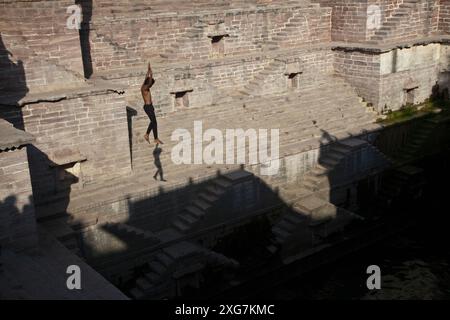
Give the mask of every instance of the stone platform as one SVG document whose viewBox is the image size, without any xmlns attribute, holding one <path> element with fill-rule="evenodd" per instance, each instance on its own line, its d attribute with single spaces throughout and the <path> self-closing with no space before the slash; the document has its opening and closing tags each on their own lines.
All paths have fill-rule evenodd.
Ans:
<svg viewBox="0 0 450 320">
<path fill-rule="evenodd" d="M 122 300 L 129 299 L 93 269 L 78 257 L 66 249 L 63 245 L 50 235 L 43 228 L 39 228 L 39 249 L 29 253 L 18 253 L 8 250 L 4 250 L 1 257 L 2 269 L 0 272 L 0 299 L 26 299 L 49 300 Z M 81 271 L 81 290 L 68 290 L 66 284 L 67 279 L 70 275 L 65 272 L 70 265 L 76 265 L 80 267 Z"/>
</svg>

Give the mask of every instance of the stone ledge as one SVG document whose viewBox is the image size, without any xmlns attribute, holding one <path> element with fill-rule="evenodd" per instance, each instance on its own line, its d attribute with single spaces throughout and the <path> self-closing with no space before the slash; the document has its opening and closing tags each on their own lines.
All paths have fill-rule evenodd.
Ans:
<svg viewBox="0 0 450 320">
<path fill-rule="evenodd" d="M 450 35 L 442 35 L 440 36 L 435 36 L 423 38 L 411 41 L 398 42 L 394 42 L 375 44 L 366 43 L 336 42 L 331 42 L 331 46 L 333 50 L 354 51 L 364 52 L 371 53 L 381 53 L 388 52 L 394 49 L 398 49 L 409 48 L 415 46 L 432 44 L 433 43 L 450 44 Z"/>
<path fill-rule="evenodd" d="M 39 241 L 39 245 L 37 252 L 28 254 L 24 253 L 16 253 L 9 250 L 5 250 L 3 259 L 4 263 L 4 271 L 0 275 L 0 288 L 2 288 L 2 296 L 12 299 L 36 299 L 53 300 L 57 299 L 72 300 L 130 300 L 124 294 L 84 261 L 80 258 L 69 251 L 46 230 L 42 227 L 38 227 Z M 82 290 L 68 290 L 66 285 L 67 275 L 66 270 L 69 265 L 76 265 L 80 267 L 82 275 Z"/>
<path fill-rule="evenodd" d="M 113 93 L 124 94 L 124 87 L 117 84 L 108 83 L 101 79 L 96 79 L 87 84 L 90 86 L 75 87 L 69 89 L 51 90 L 53 91 L 29 93 L 24 97 L 19 99 L 15 98 L 14 94 L 7 94 L 0 96 L 0 106 L 3 105 L 19 107 L 22 107 L 29 104 L 33 104 L 43 102 L 57 102 L 63 100 L 69 100 L 88 96 L 109 94 Z"/>
<path fill-rule="evenodd" d="M 5 151 L 21 147 L 28 144 L 34 142 L 35 138 L 30 134 L 24 131 L 14 128 L 12 124 L 0 118 L 0 151 Z"/>
</svg>

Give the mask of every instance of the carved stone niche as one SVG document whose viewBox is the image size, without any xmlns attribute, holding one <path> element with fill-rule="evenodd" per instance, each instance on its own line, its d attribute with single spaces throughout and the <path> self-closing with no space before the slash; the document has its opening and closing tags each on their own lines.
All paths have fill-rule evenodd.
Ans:
<svg viewBox="0 0 450 320">
<path fill-rule="evenodd" d="M 88 158 L 79 152 L 78 148 L 65 148 L 56 151 L 49 155 L 50 166 L 54 171 L 55 189 L 56 193 L 70 190 L 71 189 L 81 189 L 83 186 L 83 180 L 82 163 Z"/>
<path fill-rule="evenodd" d="M 288 89 L 296 89 L 300 87 L 300 79 L 299 75 L 303 73 L 303 71 L 301 67 L 299 62 L 293 62 L 289 63 L 289 61 L 286 65 L 286 70 L 284 74 L 287 78 L 287 83 Z"/>
<path fill-rule="evenodd" d="M 189 93 L 193 91 L 193 89 L 188 82 L 189 81 L 183 80 L 176 80 L 173 89 L 169 92 L 174 95 L 174 111 L 177 110 L 184 108 L 188 108 L 190 106 L 189 99 Z"/>
<path fill-rule="evenodd" d="M 404 104 L 407 105 L 414 105 L 416 102 L 416 94 L 417 90 L 419 87 L 419 83 L 415 80 L 411 78 L 409 78 L 405 83 L 403 88 L 404 94 Z"/>
<path fill-rule="evenodd" d="M 207 35 L 207 37 L 211 39 L 211 53 L 213 57 L 223 57 L 225 54 L 225 38 L 230 36 L 226 30 L 225 31 L 225 26 L 223 22 L 219 22 L 209 26 L 209 31 Z"/>
</svg>

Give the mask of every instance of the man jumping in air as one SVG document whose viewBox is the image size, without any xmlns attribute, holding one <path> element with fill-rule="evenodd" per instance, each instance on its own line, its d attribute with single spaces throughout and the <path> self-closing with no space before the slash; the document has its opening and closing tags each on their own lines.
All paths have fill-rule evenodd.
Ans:
<svg viewBox="0 0 450 320">
<path fill-rule="evenodd" d="M 149 117 L 150 121 L 148 128 L 144 137 L 146 141 L 150 143 L 149 138 L 149 133 L 153 130 L 154 141 L 157 145 L 164 143 L 158 139 L 157 123 L 154 108 L 152 103 L 152 99 L 150 89 L 153 85 L 155 81 L 152 75 L 152 71 L 150 63 L 148 65 L 148 69 L 144 83 L 141 87 L 141 91 L 144 101 L 144 110 Z"/>
</svg>

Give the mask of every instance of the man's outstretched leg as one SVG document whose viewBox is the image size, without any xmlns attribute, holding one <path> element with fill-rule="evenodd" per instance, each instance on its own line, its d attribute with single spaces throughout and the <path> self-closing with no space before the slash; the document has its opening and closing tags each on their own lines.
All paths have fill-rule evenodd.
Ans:
<svg viewBox="0 0 450 320">
<path fill-rule="evenodd" d="M 149 104 L 144 106 L 144 110 L 148 116 L 150 120 L 146 133 L 144 136 L 145 140 L 149 142 L 149 135 L 152 130 L 153 132 L 154 140 L 156 144 L 164 144 L 160 141 L 158 137 L 158 133 L 157 122 L 155 113 L 154 108 L 152 104 Z"/>
</svg>

